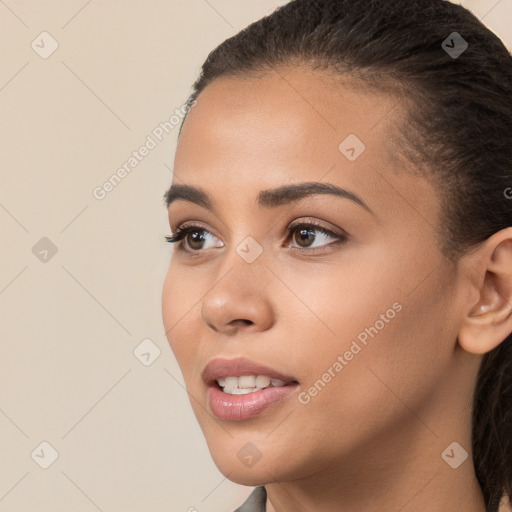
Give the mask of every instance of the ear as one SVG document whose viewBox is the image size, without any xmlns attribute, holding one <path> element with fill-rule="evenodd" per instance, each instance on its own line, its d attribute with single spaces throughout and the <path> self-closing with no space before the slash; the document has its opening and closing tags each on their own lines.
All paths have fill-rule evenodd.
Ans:
<svg viewBox="0 0 512 512">
<path fill-rule="evenodd" d="M 473 277 L 470 282 L 472 300 L 468 305 L 468 310 L 462 321 L 458 337 L 459 345 L 468 352 L 476 354 L 483 354 L 490 351 L 499 345 L 512 331 L 512 226 L 495 233 L 489 238 L 474 252 L 469 256 Z"/>
</svg>

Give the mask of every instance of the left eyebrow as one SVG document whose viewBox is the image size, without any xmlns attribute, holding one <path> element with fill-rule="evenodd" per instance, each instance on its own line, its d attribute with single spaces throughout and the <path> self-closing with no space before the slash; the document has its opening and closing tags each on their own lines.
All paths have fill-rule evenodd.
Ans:
<svg viewBox="0 0 512 512">
<path fill-rule="evenodd" d="M 320 194 L 327 194 L 351 200 L 373 214 L 372 210 L 367 206 L 365 202 L 354 193 L 330 183 L 312 182 L 305 182 L 296 184 L 282 186 L 277 188 L 260 191 L 257 197 L 257 203 L 260 207 L 269 208 L 274 208 L 296 202 L 308 196 Z M 183 200 L 197 204 L 215 213 L 216 213 L 215 203 L 203 189 L 187 185 L 179 184 L 173 184 L 164 195 L 165 201 L 167 208 L 174 202 L 178 200 Z"/>
</svg>

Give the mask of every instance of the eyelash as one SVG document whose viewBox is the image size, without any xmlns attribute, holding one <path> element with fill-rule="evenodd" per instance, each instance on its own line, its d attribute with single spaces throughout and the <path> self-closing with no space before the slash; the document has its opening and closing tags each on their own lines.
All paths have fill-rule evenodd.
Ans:
<svg viewBox="0 0 512 512">
<path fill-rule="evenodd" d="M 310 221 L 308 222 L 301 222 L 288 226 L 286 231 L 287 235 L 287 240 L 293 232 L 299 228 L 314 228 L 313 231 L 317 231 L 323 234 L 336 239 L 337 241 L 333 243 L 324 245 L 320 247 L 308 249 L 309 248 L 293 247 L 291 249 L 304 253 L 311 253 L 324 252 L 326 247 L 343 243 L 347 240 L 347 235 L 337 233 L 323 226 Z M 203 227 L 196 225 L 189 225 L 191 226 L 179 227 L 177 228 L 176 233 L 171 236 L 165 236 L 165 240 L 170 243 L 177 243 L 182 241 L 189 233 L 198 231 L 212 234 Z M 180 251 L 187 253 L 191 256 L 196 256 L 204 250 L 193 250 L 185 249 L 184 244 L 180 243 L 177 246 Z"/>
</svg>

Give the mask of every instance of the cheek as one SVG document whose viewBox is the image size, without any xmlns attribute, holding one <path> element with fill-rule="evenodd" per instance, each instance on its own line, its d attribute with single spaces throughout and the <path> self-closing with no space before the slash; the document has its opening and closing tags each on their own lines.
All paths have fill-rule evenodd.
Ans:
<svg viewBox="0 0 512 512">
<path fill-rule="evenodd" d="M 173 326 L 177 320 L 178 316 L 177 307 L 178 290 L 173 278 L 172 267 L 169 267 L 163 284 L 162 295 L 162 316 L 165 330 L 168 340 L 172 344 Z"/>
<path fill-rule="evenodd" d="M 411 240 L 408 247 L 403 244 L 382 244 L 359 251 L 356 257 L 350 257 L 344 260 L 337 269 L 322 278 L 319 288 L 308 296 L 313 309 L 320 312 L 320 316 L 333 332 L 330 337 L 334 351 L 349 350 L 352 341 L 357 340 L 366 353 L 371 351 L 380 358 L 397 357 L 408 354 L 412 360 L 425 354 L 434 353 L 443 342 L 443 337 L 440 332 L 450 323 L 448 316 L 452 302 L 450 293 L 454 277 L 433 246 L 423 247 L 418 241 Z M 400 246 L 402 250 L 396 251 L 395 246 Z"/>
<path fill-rule="evenodd" d="M 382 430 L 410 415 L 408 407 L 419 408 L 432 396 L 432 390 L 442 382 L 443 377 L 447 374 L 456 334 L 450 324 L 450 275 L 439 271 L 430 275 L 431 267 L 418 265 L 411 259 L 400 261 L 385 258 L 386 264 L 367 264 L 362 258 L 356 263 L 345 262 L 340 273 L 318 281 L 316 291 L 307 297 L 312 310 L 321 312 L 321 319 L 334 333 L 322 336 L 322 343 L 314 343 L 315 336 L 310 325 L 310 344 L 308 350 L 302 353 L 302 367 L 310 368 L 305 379 L 303 400 L 306 425 L 316 429 L 318 422 L 336 429 L 342 423 L 346 433 L 361 436 L 374 435 L 376 428 Z M 335 288 L 332 282 L 337 282 L 341 285 Z M 430 266 L 436 267 L 433 258 Z"/>
<path fill-rule="evenodd" d="M 191 361 L 195 356 L 197 352 L 197 347 L 194 340 L 200 340 L 199 336 L 194 336 L 191 330 L 192 325 L 190 321 L 199 306 L 196 304 L 200 295 L 197 293 L 193 293 L 191 287 L 188 286 L 182 272 L 175 270 L 175 266 L 171 262 L 163 284 L 162 295 L 162 314 L 163 322 L 167 338 L 171 348 L 183 372 L 187 373 Z"/>
</svg>

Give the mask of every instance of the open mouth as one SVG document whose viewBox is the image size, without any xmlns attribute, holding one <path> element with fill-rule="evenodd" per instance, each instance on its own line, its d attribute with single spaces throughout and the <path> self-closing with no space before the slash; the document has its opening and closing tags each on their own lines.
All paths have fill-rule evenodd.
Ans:
<svg viewBox="0 0 512 512">
<path fill-rule="evenodd" d="M 299 383 L 295 377 L 244 357 L 226 358 L 218 357 L 211 360 L 204 368 L 201 374 L 202 379 L 207 388 L 207 398 L 209 406 L 214 415 L 225 421 L 235 421 L 246 420 L 257 416 L 269 407 L 284 407 L 286 403 L 290 403 L 287 399 L 298 389 Z"/>
<path fill-rule="evenodd" d="M 224 393 L 232 395 L 242 395 L 256 392 L 264 389 L 276 387 L 283 387 L 289 385 L 297 384 L 297 381 L 286 381 L 279 379 L 270 377 L 266 375 L 245 375 L 243 376 L 236 376 L 220 377 L 215 380 L 218 386 Z"/>
</svg>

